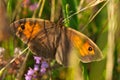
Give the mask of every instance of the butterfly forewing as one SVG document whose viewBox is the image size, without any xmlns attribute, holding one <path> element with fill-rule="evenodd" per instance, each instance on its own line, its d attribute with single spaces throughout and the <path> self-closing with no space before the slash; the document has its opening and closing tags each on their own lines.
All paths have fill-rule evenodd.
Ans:
<svg viewBox="0 0 120 80">
<path fill-rule="evenodd" d="M 27 43 L 31 51 L 38 55 L 42 56 L 46 58 L 50 58 L 54 59 L 55 55 L 55 52 L 57 48 L 56 49 L 58 39 L 60 32 L 59 28 L 56 28 L 56 24 L 53 23 L 47 20 L 40 19 L 36 19 L 29 18 L 25 19 L 21 19 L 11 24 L 11 27 L 19 38 L 25 43 Z"/>
</svg>

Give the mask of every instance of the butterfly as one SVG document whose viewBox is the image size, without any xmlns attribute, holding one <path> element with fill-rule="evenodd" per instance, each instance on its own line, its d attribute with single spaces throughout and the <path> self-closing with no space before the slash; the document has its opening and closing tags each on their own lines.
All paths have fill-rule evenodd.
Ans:
<svg viewBox="0 0 120 80">
<path fill-rule="evenodd" d="M 85 35 L 80 32 L 75 30 L 71 28 L 65 27 L 59 23 L 57 24 L 54 23 L 48 20 L 40 19 L 34 18 L 36 19 L 30 18 L 25 18 L 16 21 L 10 24 L 10 27 L 14 32 L 24 43 L 28 45 L 31 51 L 37 55 L 41 56 L 45 58 L 56 59 L 57 62 L 61 64 L 68 65 L 69 57 L 72 54 L 76 54 L 78 58 L 79 58 L 81 62 L 88 63 L 88 62 L 97 61 L 101 60 L 103 56 L 101 51 L 95 43 L 89 38 Z"/>
</svg>

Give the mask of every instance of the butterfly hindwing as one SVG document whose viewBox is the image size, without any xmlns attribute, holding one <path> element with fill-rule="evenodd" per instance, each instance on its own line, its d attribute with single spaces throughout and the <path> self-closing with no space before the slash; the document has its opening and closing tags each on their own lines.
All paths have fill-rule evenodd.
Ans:
<svg viewBox="0 0 120 80">
<path fill-rule="evenodd" d="M 70 28 L 66 28 L 64 27 L 63 31 L 62 29 L 61 41 L 59 45 L 58 50 L 56 54 L 57 55 L 56 57 L 57 61 L 61 63 L 62 65 L 62 63 L 68 65 L 68 62 L 70 58 L 68 57 L 72 54 L 76 54 L 76 56 L 78 56 L 82 62 L 87 63 L 87 62 L 98 61 L 102 59 L 102 53 L 95 43 L 86 36 L 83 34 L 82 33 Z"/>
</svg>

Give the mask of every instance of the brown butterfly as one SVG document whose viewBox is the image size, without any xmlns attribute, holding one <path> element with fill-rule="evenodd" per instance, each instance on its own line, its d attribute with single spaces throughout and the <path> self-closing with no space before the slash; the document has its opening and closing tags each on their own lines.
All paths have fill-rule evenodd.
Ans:
<svg viewBox="0 0 120 80">
<path fill-rule="evenodd" d="M 82 62 L 86 63 L 89 62 L 94 61 L 98 61 L 102 59 L 102 53 L 100 49 L 99 49 L 95 43 L 86 36 L 80 32 L 77 31 L 73 29 L 65 27 L 59 24 L 56 24 L 47 20 L 40 19 L 24 18 L 26 19 L 21 19 L 12 23 L 10 26 L 12 29 L 21 40 L 28 45 L 31 51 L 36 54 L 42 56 L 46 58 L 56 59 L 57 61 L 58 62 L 65 65 L 68 65 L 69 56 L 72 54 L 76 54 Z"/>
</svg>

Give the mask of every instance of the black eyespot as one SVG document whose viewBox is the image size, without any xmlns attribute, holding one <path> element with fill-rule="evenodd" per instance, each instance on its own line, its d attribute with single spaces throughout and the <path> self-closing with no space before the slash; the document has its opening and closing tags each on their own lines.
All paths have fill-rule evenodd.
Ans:
<svg viewBox="0 0 120 80">
<path fill-rule="evenodd" d="M 90 46 L 89 48 L 88 46 L 88 50 L 91 51 L 94 49 Z"/>
<path fill-rule="evenodd" d="M 22 24 L 21 27 L 22 30 L 26 29 L 25 28 L 24 24 Z"/>
</svg>

